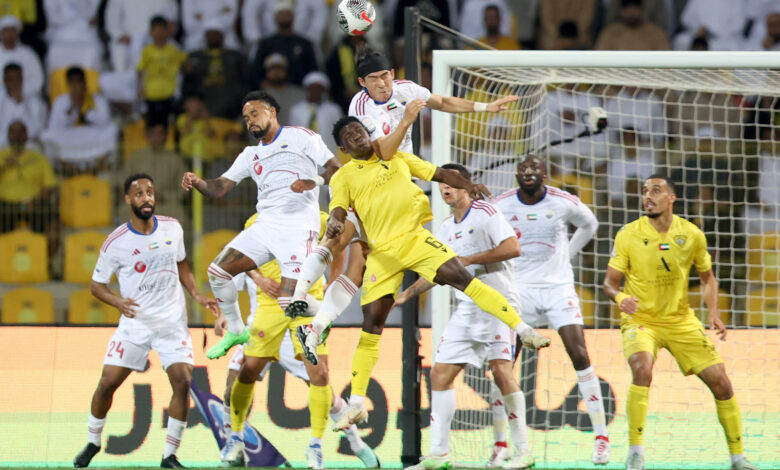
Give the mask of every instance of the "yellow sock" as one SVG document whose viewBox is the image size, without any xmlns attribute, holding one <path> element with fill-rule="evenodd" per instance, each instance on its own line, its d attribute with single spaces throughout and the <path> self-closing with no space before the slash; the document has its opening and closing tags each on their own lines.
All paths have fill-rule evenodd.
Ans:
<svg viewBox="0 0 780 470">
<path fill-rule="evenodd" d="M 254 386 L 254 382 L 250 384 L 245 384 L 236 379 L 233 384 L 230 397 L 231 407 L 231 429 L 235 432 L 242 432 L 247 414 L 253 398 Z"/>
<path fill-rule="evenodd" d="M 741 415 L 735 396 L 729 399 L 721 401 L 715 400 L 719 422 L 723 428 L 726 436 L 730 454 L 735 455 L 743 454 Z"/>
<path fill-rule="evenodd" d="M 365 396 L 373 368 L 378 359 L 379 345 L 381 335 L 373 334 L 363 331 L 361 333 L 359 343 L 353 357 L 352 368 L 351 394 L 356 395 Z"/>
<path fill-rule="evenodd" d="M 647 415 L 649 387 L 640 386 L 631 384 L 628 391 L 626 410 L 628 420 L 629 434 L 629 445 L 643 445 L 643 433 L 645 428 Z"/>
<path fill-rule="evenodd" d="M 514 330 L 521 321 L 520 317 L 516 311 L 509 303 L 505 297 L 496 290 L 476 278 L 474 278 L 469 284 L 463 292 L 468 296 L 484 311 L 496 317 Z"/>
<path fill-rule="evenodd" d="M 310 385 L 309 390 L 309 405 L 311 429 L 312 436 L 320 439 L 323 437 L 332 401 L 332 391 L 330 385 L 320 386 L 314 385 Z"/>
</svg>

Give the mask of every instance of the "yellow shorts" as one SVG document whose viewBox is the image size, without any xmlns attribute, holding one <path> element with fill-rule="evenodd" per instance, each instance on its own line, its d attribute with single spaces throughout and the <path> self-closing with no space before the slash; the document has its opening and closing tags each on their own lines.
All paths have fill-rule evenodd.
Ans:
<svg viewBox="0 0 780 470">
<path fill-rule="evenodd" d="M 457 255 L 452 249 L 438 239 L 429 231 L 421 227 L 419 230 L 405 234 L 395 240 L 380 247 L 374 247 L 368 255 L 361 293 L 361 305 L 365 305 L 389 294 L 395 296 L 399 291 L 405 270 L 413 270 L 428 281 L 432 283 L 439 267 Z"/>
<path fill-rule="evenodd" d="M 278 306 L 275 311 L 271 309 L 263 310 L 262 305 L 257 311 L 250 329 L 250 337 L 244 348 L 244 355 L 255 357 L 272 358 L 277 361 L 279 360 L 279 350 L 286 330 L 290 331 L 296 359 L 302 360 L 303 349 L 295 333 L 298 326 L 307 324 L 311 322 L 311 317 L 298 317 L 292 320 L 284 314 Z M 323 356 L 328 354 L 326 342 L 317 347 L 317 355 Z"/>
<path fill-rule="evenodd" d="M 652 353 L 654 360 L 659 348 L 666 348 L 676 360 L 681 371 L 685 375 L 697 374 L 709 367 L 723 362 L 721 357 L 706 334 L 701 321 L 692 314 L 681 318 L 679 322 L 661 326 L 648 324 L 637 320 L 625 314 L 621 324 L 621 330 L 624 355 L 627 361 L 634 353 L 642 351 Z"/>
</svg>

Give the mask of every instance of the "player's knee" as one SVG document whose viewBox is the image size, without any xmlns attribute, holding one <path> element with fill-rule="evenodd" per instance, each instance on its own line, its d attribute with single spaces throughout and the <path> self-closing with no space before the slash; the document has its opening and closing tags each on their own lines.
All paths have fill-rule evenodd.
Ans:
<svg viewBox="0 0 780 470">
<path fill-rule="evenodd" d="M 507 374 L 505 370 L 501 367 L 491 367 L 492 372 L 494 380 L 498 388 L 503 391 L 508 388 L 512 380 L 511 374 Z"/>
<path fill-rule="evenodd" d="M 731 383 L 727 375 L 724 373 L 720 374 L 709 384 L 715 399 L 721 401 L 730 399 L 733 395 L 733 388 Z"/>
<path fill-rule="evenodd" d="M 633 384 L 641 386 L 650 386 L 652 379 L 652 367 L 647 364 L 639 364 L 635 365 L 632 365 Z"/>
<path fill-rule="evenodd" d="M 317 366 L 309 368 L 308 372 L 311 384 L 318 386 L 326 386 L 329 381 L 328 369 L 323 363 L 319 363 Z"/>
<path fill-rule="evenodd" d="M 589 367 L 590 363 L 589 358 L 586 347 L 584 345 L 580 346 L 576 346 L 570 350 L 570 357 L 575 370 L 583 370 Z"/>
<path fill-rule="evenodd" d="M 451 380 L 444 371 L 434 366 L 431 371 L 430 375 L 432 388 L 435 390 L 443 390 L 448 389 L 450 384 Z"/>
</svg>

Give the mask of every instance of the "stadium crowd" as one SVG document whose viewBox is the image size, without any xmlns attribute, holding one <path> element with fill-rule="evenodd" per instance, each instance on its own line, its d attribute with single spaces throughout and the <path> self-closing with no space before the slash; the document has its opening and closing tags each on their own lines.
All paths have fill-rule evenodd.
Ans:
<svg viewBox="0 0 780 470">
<path fill-rule="evenodd" d="M 203 162 L 203 178 L 222 175 L 245 146 L 252 144 L 240 117 L 242 96 L 253 89 L 270 92 L 281 105 L 279 123 L 308 127 L 321 135 L 333 153 L 339 152 L 330 131 L 360 89 L 354 64 L 355 48 L 366 42 L 393 60 L 397 78 L 404 78 L 403 8 L 417 5 L 424 15 L 498 49 L 635 50 L 780 50 L 780 4 L 772 0 L 377 0 L 378 21 L 365 37 L 344 36 L 335 20 L 335 0 L 13 0 L 0 3 L 0 64 L 3 80 L 0 99 L 0 245 L 13 261 L 0 269 L 0 291 L 5 295 L 22 283 L 58 281 L 54 297 L 89 311 L 83 322 L 105 322 L 98 305 L 82 295 L 106 232 L 126 217 L 120 184 L 128 174 L 146 171 L 155 175 L 158 212 L 179 219 L 190 242 L 192 202 L 179 188 L 180 178 L 196 156 Z M 639 179 L 669 168 L 685 196 L 679 211 L 702 228 L 713 243 L 716 271 L 722 288 L 732 293 L 751 287 L 730 285 L 729 279 L 778 282 L 777 272 L 755 271 L 748 250 L 755 242 L 765 249 L 780 247 L 779 240 L 753 237 L 780 230 L 780 101 L 777 96 L 740 96 L 697 93 L 671 95 L 663 89 L 616 88 L 608 91 L 562 86 L 548 92 L 544 105 L 550 120 L 546 126 L 565 137 L 574 132 L 580 115 L 596 104 L 618 117 L 612 128 L 584 150 L 575 143 L 562 146 L 550 155 L 550 177 L 581 197 L 604 223 L 590 252 L 598 268 L 582 271 L 584 276 L 603 274 L 614 231 L 637 215 Z M 244 184 L 227 197 L 203 207 L 203 231 L 239 230 L 253 203 L 255 188 Z M 60 309 L 39 317 L 30 304 L 13 317 L 4 310 L 2 323 L 46 323 L 74 321 Z M 425 34 L 421 84 L 430 89 L 430 50 L 465 47 L 457 41 Z M 500 131 L 503 124 L 498 116 L 488 131 Z M 748 317 L 731 319 L 732 324 L 749 323 Z M 475 140 L 474 153 L 488 151 Z M 721 115 L 697 115 L 704 109 Z"/>
</svg>

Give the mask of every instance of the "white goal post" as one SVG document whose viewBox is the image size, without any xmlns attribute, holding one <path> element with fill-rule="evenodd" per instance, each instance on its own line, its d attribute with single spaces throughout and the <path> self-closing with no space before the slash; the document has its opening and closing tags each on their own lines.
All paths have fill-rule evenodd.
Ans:
<svg viewBox="0 0 780 470">
<path fill-rule="evenodd" d="M 647 176 L 639 162 L 646 156 L 654 170 L 672 175 L 683 195 L 675 206 L 676 213 L 700 225 L 707 235 L 721 284 L 722 317 L 731 330 L 729 341 L 717 343 L 743 409 L 746 448 L 754 461 L 780 465 L 772 439 L 780 438 L 780 403 L 778 305 L 780 287 L 780 198 L 771 192 L 780 185 L 780 64 L 780 52 L 473 51 L 434 50 L 432 93 L 487 102 L 512 93 L 521 96 L 508 112 L 451 114 L 433 111 L 431 128 L 432 162 L 439 166 L 449 162 L 464 164 L 496 195 L 515 186 L 512 158 L 534 151 L 548 163 L 548 183 L 574 192 L 596 213 L 601 225 L 595 240 L 575 263 L 575 276 L 586 322 L 589 351 L 599 376 L 616 378 L 609 385 L 619 392 L 614 397 L 613 449 L 627 448 L 624 395 L 631 377 L 623 356 L 618 328 L 619 316 L 599 289 L 614 234 L 620 226 L 642 215 L 636 182 Z M 648 437 L 651 461 L 714 464 L 726 460 L 725 442 L 715 417 L 711 394 L 694 379 L 683 379 L 669 357 L 660 354 L 651 398 L 651 421 L 658 420 L 649 431 L 666 439 Z M 474 385 L 486 381 L 485 370 L 471 370 L 458 386 L 458 412 L 453 437 L 465 451 L 455 450 L 455 460 L 478 465 L 488 456 L 471 455 L 491 443 L 487 432 L 477 435 L 491 421 L 484 391 Z M 559 385 L 567 390 L 575 374 L 554 331 L 553 352 L 533 357 L 537 400 L 551 409 L 568 399 L 552 389 Z M 576 436 L 535 427 L 530 436 L 538 461 L 560 463 L 588 461 L 589 447 L 571 452 Z M 436 286 L 431 292 L 432 358 L 451 311 L 451 288 Z M 606 108 L 608 125 L 603 133 L 547 146 L 587 129 L 587 110 L 595 106 Z M 450 211 L 434 185 L 431 197 L 434 233 Z M 689 303 L 701 315 L 701 297 L 693 274 Z M 706 443 L 676 442 L 695 429 Z M 625 457 L 625 451 L 613 451 L 613 463 Z M 571 115 L 558 112 L 567 106 L 577 109 Z M 706 454 L 701 446 L 712 446 L 718 450 Z M 773 404 L 765 393 L 774 393 Z"/>
</svg>

